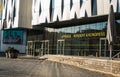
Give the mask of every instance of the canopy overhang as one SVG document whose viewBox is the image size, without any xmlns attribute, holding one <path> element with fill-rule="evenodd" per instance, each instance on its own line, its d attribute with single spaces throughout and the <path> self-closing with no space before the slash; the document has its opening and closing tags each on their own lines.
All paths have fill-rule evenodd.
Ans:
<svg viewBox="0 0 120 77">
<path fill-rule="evenodd" d="M 99 16 L 85 17 L 83 17 L 79 19 L 74 19 L 63 21 L 58 21 L 50 23 L 42 23 L 38 25 L 33 25 L 33 28 L 37 29 L 45 27 L 54 28 L 58 28 L 69 27 L 73 26 L 77 25 L 75 26 L 80 25 L 89 24 L 94 23 L 107 21 L 108 19 L 108 15 L 99 15 Z M 120 19 L 120 13 L 115 13 L 115 18 L 116 20 Z"/>
</svg>

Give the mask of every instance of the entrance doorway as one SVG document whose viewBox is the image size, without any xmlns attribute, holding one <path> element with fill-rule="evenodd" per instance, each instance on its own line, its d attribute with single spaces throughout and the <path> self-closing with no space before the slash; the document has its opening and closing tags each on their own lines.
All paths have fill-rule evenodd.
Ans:
<svg viewBox="0 0 120 77">
<path fill-rule="evenodd" d="M 59 39 L 61 40 L 57 40 L 57 54 L 64 55 L 64 51 L 65 41 L 64 39 Z"/>
<path fill-rule="evenodd" d="M 49 40 L 43 40 L 41 41 L 27 41 L 26 52 L 27 55 L 36 56 L 41 56 L 47 54 L 49 54 Z"/>
<path fill-rule="evenodd" d="M 40 54 L 42 46 L 42 43 L 40 41 L 36 40 L 34 41 L 27 41 L 26 51 L 26 55 L 37 56 Z"/>
<path fill-rule="evenodd" d="M 107 39 L 105 38 L 100 38 L 99 51 L 99 57 L 106 57 L 107 56 L 106 52 L 107 54 Z"/>
<path fill-rule="evenodd" d="M 49 54 L 49 40 L 43 40 L 41 41 L 42 45 L 42 47 L 41 50 L 42 48 L 41 55 Z"/>
</svg>

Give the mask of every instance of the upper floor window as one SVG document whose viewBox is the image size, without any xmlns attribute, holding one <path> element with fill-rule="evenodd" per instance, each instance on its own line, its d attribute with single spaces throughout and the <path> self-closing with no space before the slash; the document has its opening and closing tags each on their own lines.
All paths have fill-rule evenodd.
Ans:
<svg viewBox="0 0 120 77">
<path fill-rule="evenodd" d="M 93 0 L 91 1 L 92 9 L 92 15 L 97 15 L 97 0 Z"/>
<path fill-rule="evenodd" d="M 52 10 L 54 7 L 54 0 L 52 0 Z"/>
</svg>

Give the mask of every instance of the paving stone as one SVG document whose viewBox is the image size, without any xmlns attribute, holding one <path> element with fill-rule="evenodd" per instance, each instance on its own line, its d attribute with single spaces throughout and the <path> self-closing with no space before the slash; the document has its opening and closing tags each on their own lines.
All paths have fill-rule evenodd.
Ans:
<svg viewBox="0 0 120 77">
<path fill-rule="evenodd" d="M 0 58 L 0 77 L 106 77 L 108 76 L 98 73 L 89 71 L 82 69 L 72 66 L 70 66 L 68 65 L 55 62 L 53 62 L 45 60 L 40 60 L 36 59 L 38 60 L 30 59 L 12 59 Z"/>
</svg>

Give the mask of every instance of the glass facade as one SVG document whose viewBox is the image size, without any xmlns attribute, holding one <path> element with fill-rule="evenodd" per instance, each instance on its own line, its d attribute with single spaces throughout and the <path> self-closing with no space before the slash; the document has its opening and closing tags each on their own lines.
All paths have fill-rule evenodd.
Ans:
<svg viewBox="0 0 120 77">
<path fill-rule="evenodd" d="M 106 35 L 107 21 L 103 20 L 105 19 L 102 17 L 108 18 L 103 14 L 105 14 L 106 15 L 109 8 L 108 7 L 108 1 L 90 0 L 92 1 L 86 0 L 80 0 L 72 1 L 74 0 L 69 0 L 68 3 L 64 0 L 59 0 L 61 1 L 55 0 L 51 0 L 51 5 L 50 9 L 51 9 L 50 13 L 51 18 L 50 16 L 51 21 L 54 20 L 56 20 L 50 23 L 46 23 L 41 25 L 41 23 L 40 22 L 37 26 L 41 27 L 39 28 L 43 27 L 45 29 L 40 29 L 44 32 L 40 34 L 42 35 L 37 34 L 41 37 L 36 37 L 38 35 L 34 35 L 34 33 L 33 31 L 33 36 L 37 38 L 34 39 L 45 41 L 49 41 L 49 48 L 50 54 L 57 54 L 72 55 L 89 56 L 109 56 L 110 53 L 109 52 L 107 44 Z M 82 11 L 82 10 L 84 11 L 80 13 L 81 15 L 87 13 L 90 11 L 90 16 L 91 18 L 89 20 L 89 16 L 84 18 L 80 18 L 80 22 L 78 21 L 76 21 L 76 15 L 78 11 Z M 119 50 L 119 46 L 120 46 L 119 42 L 119 38 L 116 39 L 118 39 L 118 43 L 114 44 L 113 49 L 115 49 Z M 82 4 L 86 1 L 90 4 L 87 5 L 92 7 L 86 7 Z M 118 28 L 117 29 L 117 35 L 120 36 L 120 33 L 119 28 Z M 119 21 L 120 20 L 116 21 L 117 27 L 118 27 L 119 27 Z M 74 18 L 73 20 L 69 19 L 70 18 L 72 18 L 72 14 L 74 14 L 73 18 Z M 80 6 L 74 6 L 78 4 L 79 4 L 80 1 Z M 65 21 L 63 21 L 64 17 L 66 17 Z M 67 19 L 67 14 L 70 13 L 68 16 L 68 17 Z M 95 16 L 97 16 L 101 18 L 94 17 Z M 85 24 L 83 25 L 77 25 L 79 24 Z M 60 17 L 61 19 L 59 23 L 59 21 Z M 43 45 L 43 47 L 44 49 L 45 45 Z M 68 10 L 65 9 L 67 8 L 68 6 Z M 116 7 L 114 4 L 114 8 Z M 51 28 L 47 27 L 50 26 Z M 103 6 L 106 5 L 106 7 Z M 42 10 L 40 9 L 39 9 L 40 11 Z M 87 9 L 92 9 L 90 10 L 89 10 Z M 81 7 L 83 6 L 84 8 Z M 103 8 L 100 7 L 105 7 Z M 74 10 L 71 9 L 76 9 Z M 59 7 L 59 11 L 58 9 Z M 66 12 L 67 10 L 68 12 Z M 103 15 L 103 17 L 101 16 Z M 70 20 L 70 24 L 69 22 Z M 104 22 L 102 21 L 106 21 Z M 101 53 L 100 51 L 101 49 Z M 79 8 L 81 9 L 78 9 Z M 84 12 L 85 10 L 85 13 Z M 78 19 L 79 21 L 79 18 Z M 69 21 L 66 21 L 67 20 Z M 62 21 L 64 22 L 61 22 Z M 71 23 L 72 22 L 74 23 Z M 46 26 L 43 26 L 44 25 Z M 57 26 L 59 27 L 56 27 Z"/>
<path fill-rule="evenodd" d="M 100 38 L 102 38 L 106 37 L 106 24 L 107 26 L 106 22 L 99 22 L 101 23 L 96 23 L 83 25 L 79 25 L 75 26 L 75 25 L 70 27 L 60 28 L 59 29 L 47 28 L 45 30 L 45 40 L 50 40 L 50 53 L 52 53 L 56 54 L 57 52 L 58 44 L 57 46 L 58 42 L 56 41 L 63 40 L 64 40 L 64 55 L 74 55 L 87 56 L 91 55 L 96 56 L 98 56 L 99 50 L 99 44 Z"/>
<path fill-rule="evenodd" d="M 91 1 L 92 9 L 92 15 L 97 15 L 97 0 L 93 0 Z"/>
<path fill-rule="evenodd" d="M 109 51 L 107 40 L 106 38 L 107 22 L 100 22 L 96 23 L 80 25 L 75 25 L 67 27 L 57 28 L 53 28 L 45 27 L 43 28 L 39 31 L 31 31 L 31 29 L 28 33 L 28 37 L 27 40 L 36 40 L 41 42 L 42 40 L 43 46 L 43 54 L 46 54 L 46 44 L 47 44 L 47 48 L 49 49 L 49 54 L 71 55 L 78 56 L 96 56 L 96 57 L 100 56 L 105 57 L 109 57 L 110 52 Z M 116 24 L 117 30 L 116 28 L 117 34 L 117 41 L 114 45 L 113 43 L 113 50 L 112 55 L 113 55 L 117 54 L 120 50 L 120 40 L 119 35 L 120 37 L 120 30 L 119 32 L 120 27 L 120 23 L 119 25 L 120 20 L 116 20 Z M 47 43 L 44 44 L 45 41 L 48 41 L 48 43 Z M 53 26 L 59 26 L 54 24 Z"/>
</svg>

